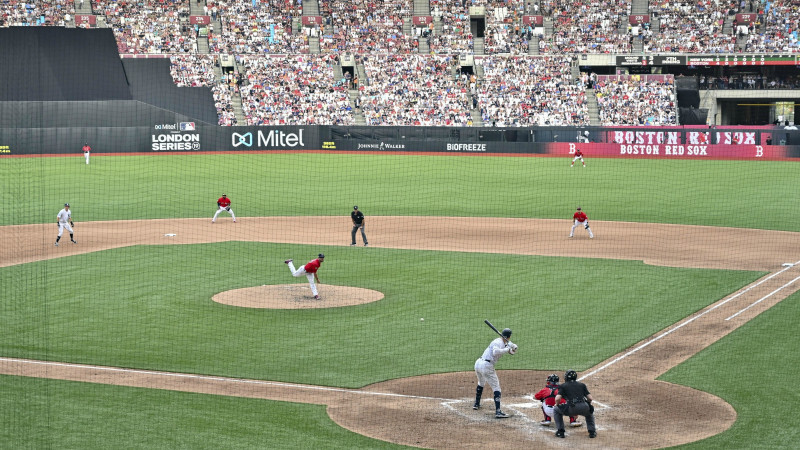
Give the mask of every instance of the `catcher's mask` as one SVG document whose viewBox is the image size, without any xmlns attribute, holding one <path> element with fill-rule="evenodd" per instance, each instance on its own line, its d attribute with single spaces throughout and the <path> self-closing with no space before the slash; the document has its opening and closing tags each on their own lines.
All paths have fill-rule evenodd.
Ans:
<svg viewBox="0 0 800 450">
<path fill-rule="evenodd" d="M 552 374 L 547 377 L 547 382 L 553 384 L 558 384 L 560 380 L 559 376 L 556 374 Z"/>
</svg>

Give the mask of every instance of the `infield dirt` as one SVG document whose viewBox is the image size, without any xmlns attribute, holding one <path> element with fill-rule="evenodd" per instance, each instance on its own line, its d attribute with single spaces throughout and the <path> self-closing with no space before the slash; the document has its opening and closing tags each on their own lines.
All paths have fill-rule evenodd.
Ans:
<svg viewBox="0 0 800 450">
<path fill-rule="evenodd" d="M 327 405 L 328 415 L 343 427 L 374 438 L 418 447 L 437 448 L 501 447 L 508 448 L 553 447 L 658 448 L 690 442 L 718 434 L 731 426 L 737 417 L 731 405 L 710 394 L 655 380 L 664 372 L 682 362 L 796 291 L 800 266 L 782 267 L 781 263 L 795 263 L 800 253 L 800 233 L 696 226 L 592 221 L 595 240 L 576 229 L 576 238 L 568 239 L 570 223 L 564 220 L 422 217 L 370 217 L 368 233 L 373 247 L 640 260 L 655 265 L 764 271 L 771 274 L 582 373 L 597 401 L 598 438 L 589 440 L 585 428 L 568 428 L 566 440 L 553 438 L 553 429 L 539 426 L 541 412 L 529 394 L 538 390 L 549 372 L 500 370 L 504 409 L 515 414 L 511 419 L 495 420 L 490 398 L 479 412 L 470 409 L 475 385 L 472 361 L 465 361 L 465 371 L 392 380 L 353 390 L 251 380 L 241 380 L 12 359 L 0 359 L 0 373 L 17 375 L 238 396 Z M 220 221 L 211 226 L 209 219 L 174 219 L 79 223 L 75 230 L 79 244 L 54 247 L 53 225 L 2 226 L 13 244 L 0 249 L 0 267 L 132 245 L 185 244 L 231 241 L 248 241 L 349 246 L 350 220 L 346 217 L 242 217 L 236 223 Z M 326 307 L 345 306 L 345 299 L 354 295 L 377 301 L 382 294 L 339 285 L 322 296 Z M 306 295 L 301 283 L 267 288 Z M 281 303 L 241 305 L 251 307 L 280 307 L 299 300 L 290 294 Z M 245 301 L 228 291 L 229 302 Z"/>
</svg>

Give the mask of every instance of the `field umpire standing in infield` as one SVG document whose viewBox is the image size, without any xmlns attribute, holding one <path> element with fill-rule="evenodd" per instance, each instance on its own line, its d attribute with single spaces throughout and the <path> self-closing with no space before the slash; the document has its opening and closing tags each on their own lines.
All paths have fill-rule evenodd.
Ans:
<svg viewBox="0 0 800 450">
<path fill-rule="evenodd" d="M 570 416 L 581 415 L 586 418 L 586 423 L 590 438 L 596 438 L 596 428 L 594 418 L 594 408 L 592 404 L 593 399 L 585 384 L 577 381 L 577 373 L 573 370 L 567 370 L 564 376 L 565 382 L 559 386 L 559 391 L 555 398 L 555 402 L 556 406 L 553 411 L 557 429 L 555 436 L 559 438 L 565 438 L 565 433 L 563 416 L 566 415 Z M 563 397 L 567 403 L 560 403 Z"/>
<path fill-rule="evenodd" d="M 368 246 L 367 238 L 366 237 L 364 227 L 365 226 L 363 213 L 359 211 L 358 206 L 354 206 L 351 215 L 351 219 L 353 223 L 353 227 L 351 233 L 351 246 L 356 246 L 356 232 L 360 228 L 362 237 L 364 244 L 364 246 Z"/>
</svg>

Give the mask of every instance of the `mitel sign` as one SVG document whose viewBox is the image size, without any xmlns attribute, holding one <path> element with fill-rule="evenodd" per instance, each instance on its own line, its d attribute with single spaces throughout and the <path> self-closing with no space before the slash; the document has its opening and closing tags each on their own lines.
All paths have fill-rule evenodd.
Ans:
<svg viewBox="0 0 800 450">
<path fill-rule="evenodd" d="M 305 147 L 303 136 L 304 129 L 300 128 L 296 133 L 285 132 L 281 130 L 270 130 L 266 131 L 258 130 L 255 133 L 251 132 L 242 133 L 233 132 L 231 135 L 231 143 L 232 147 L 242 149 L 271 147 L 269 148 L 286 148 Z"/>
</svg>

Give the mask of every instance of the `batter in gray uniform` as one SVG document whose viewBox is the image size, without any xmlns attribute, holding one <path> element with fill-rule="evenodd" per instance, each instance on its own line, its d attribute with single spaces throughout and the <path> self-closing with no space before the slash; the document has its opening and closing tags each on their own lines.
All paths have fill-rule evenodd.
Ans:
<svg viewBox="0 0 800 450">
<path fill-rule="evenodd" d="M 500 409 L 501 391 L 499 380 L 495 371 L 495 365 L 501 356 L 507 353 L 513 355 L 517 351 L 517 346 L 509 340 L 512 333 L 511 329 L 506 328 L 501 332 L 501 336 L 491 342 L 480 358 L 476 360 L 474 368 L 478 379 L 478 384 L 476 390 L 476 398 L 473 407 L 476 410 L 480 408 L 480 402 L 484 386 L 488 383 L 493 391 L 496 412 L 495 413 L 495 418 L 506 418 L 510 417 Z"/>
</svg>

